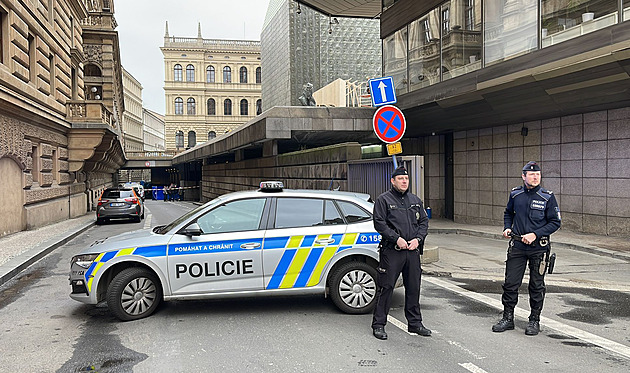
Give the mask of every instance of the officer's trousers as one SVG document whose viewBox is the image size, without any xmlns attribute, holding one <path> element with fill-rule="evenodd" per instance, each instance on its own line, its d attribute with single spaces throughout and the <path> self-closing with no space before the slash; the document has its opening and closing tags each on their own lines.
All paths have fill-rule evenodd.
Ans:
<svg viewBox="0 0 630 373">
<path fill-rule="evenodd" d="M 376 304 L 373 317 L 372 327 L 386 326 L 387 320 L 387 316 L 390 309 L 392 295 L 397 280 L 401 272 L 405 289 L 405 314 L 409 326 L 419 327 L 422 319 L 419 303 L 421 276 L 422 271 L 420 260 L 420 255 L 418 250 L 403 250 L 399 251 L 392 249 L 380 249 L 380 259 L 377 276 L 377 283 Z"/>
<path fill-rule="evenodd" d="M 545 251 L 537 251 L 521 250 L 513 247 L 509 247 L 507 255 L 505 277 L 503 288 L 502 302 L 506 310 L 512 311 L 515 307 L 518 301 L 518 291 L 523 279 L 526 266 L 529 262 L 529 286 L 528 286 L 531 314 L 530 318 L 537 320 L 543 307 L 545 292 L 544 276 L 539 273 L 540 262 L 544 260 Z"/>
</svg>

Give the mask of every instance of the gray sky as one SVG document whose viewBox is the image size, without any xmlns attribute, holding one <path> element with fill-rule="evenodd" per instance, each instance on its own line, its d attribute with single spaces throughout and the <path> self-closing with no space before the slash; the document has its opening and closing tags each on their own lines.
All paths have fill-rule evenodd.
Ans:
<svg viewBox="0 0 630 373">
<path fill-rule="evenodd" d="M 143 87 L 143 106 L 161 114 L 165 114 L 164 90 L 164 67 L 163 56 L 159 48 L 163 45 L 163 39 L 165 32 L 165 22 L 169 21 L 169 36 L 197 37 L 197 23 L 201 22 L 202 36 L 207 39 L 260 40 L 260 35 L 269 0 L 168 0 L 116 0 L 115 5 L 115 18 L 117 19 L 122 66 L 138 80 Z"/>
</svg>

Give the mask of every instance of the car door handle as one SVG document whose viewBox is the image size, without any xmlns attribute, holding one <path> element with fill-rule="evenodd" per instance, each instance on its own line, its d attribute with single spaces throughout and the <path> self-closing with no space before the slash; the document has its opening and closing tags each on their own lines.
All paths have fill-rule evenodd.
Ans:
<svg viewBox="0 0 630 373">
<path fill-rule="evenodd" d="M 323 244 L 330 244 L 335 242 L 335 239 L 329 238 L 327 239 L 321 239 L 315 240 L 315 243 L 318 244 L 322 245 Z"/>
<path fill-rule="evenodd" d="M 254 242 L 252 243 L 247 243 L 240 245 L 240 248 L 245 249 L 253 249 L 258 248 L 262 245 L 259 243 Z"/>
</svg>

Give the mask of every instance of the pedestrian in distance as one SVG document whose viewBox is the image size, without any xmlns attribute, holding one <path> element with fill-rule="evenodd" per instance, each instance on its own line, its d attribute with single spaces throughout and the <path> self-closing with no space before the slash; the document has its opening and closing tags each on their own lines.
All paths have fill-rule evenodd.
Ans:
<svg viewBox="0 0 630 373">
<path fill-rule="evenodd" d="M 169 185 L 165 185 L 163 188 L 164 200 L 164 202 L 167 202 L 169 200 L 170 194 L 170 187 Z"/>
<path fill-rule="evenodd" d="M 372 324 L 373 334 L 377 339 L 386 340 L 388 336 L 385 330 L 393 292 L 398 277 L 402 273 L 405 291 L 405 316 L 408 321 L 408 332 L 430 337 L 431 331 L 423 326 L 419 302 L 421 278 L 422 271 L 420 257 L 423 251 L 424 243 L 428 228 L 428 218 L 424 209 L 421 199 L 408 191 L 409 185 L 409 176 L 407 170 L 403 167 L 398 167 L 391 176 L 391 189 L 378 197 L 375 202 L 373 218 L 375 229 L 382 237 L 379 247 L 379 264 L 377 268 L 377 284 L 376 303 L 374 311 Z"/>
<path fill-rule="evenodd" d="M 559 229 L 561 224 L 561 216 L 557 201 L 553 192 L 540 187 L 541 177 L 541 168 L 536 162 L 530 161 L 522 169 L 523 185 L 512 189 L 504 214 L 504 227 L 503 236 L 510 239 L 508 247 L 502 298 L 502 302 L 504 309 L 502 319 L 492 327 L 492 332 L 501 332 L 514 329 L 514 309 L 518 300 L 518 290 L 522 282 L 526 266 L 529 265 L 529 294 L 530 312 L 529 321 L 525 331 L 526 335 L 537 335 L 540 330 L 540 316 L 543 306 L 545 291 L 544 277 L 550 258 L 550 235 Z"/>
</svg>

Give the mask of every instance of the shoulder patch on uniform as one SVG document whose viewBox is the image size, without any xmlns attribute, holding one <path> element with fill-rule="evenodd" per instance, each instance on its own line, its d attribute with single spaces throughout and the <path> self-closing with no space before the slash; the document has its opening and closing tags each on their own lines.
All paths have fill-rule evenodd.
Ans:
<svg viewBox="0 0 630 373">
<path fill-rule="evenodd" d="M 552 194 L 553 194 L 553 191 L 549 190 L 546 189 L 541 187 L 541 189 L 540 189 L 543 193 Z"/>
<path fill-rule="evenodd" d="M 518 186 L 511 189 L 512 191 L 519 190 L 520 190 L 524 187 L 522 186 Z"/>
<path fill-rule="evenodd" d="M 513 187 L 510 193 L 510 197 L 513 198 L 518 195 L 522 193 L 524 193 L 523 186 Z"/>
</svg>

